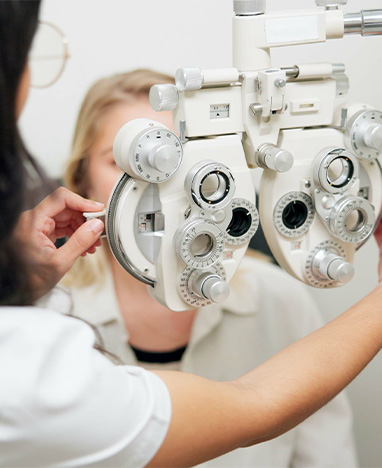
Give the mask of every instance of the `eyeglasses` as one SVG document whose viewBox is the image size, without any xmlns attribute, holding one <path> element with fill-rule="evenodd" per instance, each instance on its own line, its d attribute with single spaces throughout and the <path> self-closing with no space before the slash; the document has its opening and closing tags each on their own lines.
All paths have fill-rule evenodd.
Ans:
<svg viewBox="0 0 382 468">
<path fill-rule="evenodd" d="M 29 62 L 31 77 L 31 86 L 35 88 L 44 88 L 49 86 L 56 82 L 63 72 L 66 62 L 69 57 L 68 46 L 68 40 L 60 29 L 50 22 L 40 21 L 34 38 L 29 56 Z"/>
</svg>

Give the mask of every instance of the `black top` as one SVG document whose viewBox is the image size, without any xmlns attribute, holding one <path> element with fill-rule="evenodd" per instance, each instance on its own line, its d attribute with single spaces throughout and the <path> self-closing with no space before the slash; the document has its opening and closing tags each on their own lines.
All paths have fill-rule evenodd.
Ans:
<svg viewBox="0 0 382 468">
<path fill-rule="evenodd" d="M 139 362 L 148 363 L 162 363 L 179 362 L 181 359 L 186 349 L 186 346 L 167 352 L 157 352 L 145 351 L 134 347 L 130 345 L 136 357 Z"/>
</svg>

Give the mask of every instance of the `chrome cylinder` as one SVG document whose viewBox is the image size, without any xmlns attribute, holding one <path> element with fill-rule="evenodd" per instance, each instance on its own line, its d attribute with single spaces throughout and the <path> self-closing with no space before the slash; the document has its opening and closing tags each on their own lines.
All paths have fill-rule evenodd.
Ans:
<svg viewBox="0 0 382 468">
<path fill-rule="evenodd" d="M 361 12 L 357 13 L 344 14 L 344 34 L 361 34 L 362 36 L 381 35 L 382 33 L 382 10 L 362 10 Z"/>
</svg>

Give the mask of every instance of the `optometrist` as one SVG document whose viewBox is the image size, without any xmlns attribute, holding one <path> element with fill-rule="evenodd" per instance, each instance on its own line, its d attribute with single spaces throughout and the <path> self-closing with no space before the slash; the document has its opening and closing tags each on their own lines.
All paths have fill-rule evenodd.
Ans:
<svg viewBox="0 0 382 468">
<path fill-rule="evenodd" d="M 378 287 L 366 298 L 323 328 L 290 346 L 251 372 L 232 382 L 215 382 L 184 373 L 159 371 L 155 373 L 129 366 L 115 366 L 95 348 L 95 337 L 91 328 L 81 321 L 34 305 L 35 301 L 56 283 L 80 255 L 91 253 L 96 249 L 103 226 L 99 220 L 83 222 L 81 212 L 99 210 L 99 206 L 64 189 L 55 192 L 30 211 L 24 212 L 28 173 L 33 161 L 24 148 L 17 129 L 17 118 L 24 105 L 29 85 L 28 53 L 37 24 L 40 0 L 5 0 L 0 3 L 0 194 L 1 198 L 0 253 L 1 308 L 0 321 L 0 370 L 2 377 L 0 388 L 0 466 L 175 466 L 194 465 L 239 447 L 247 446 L 273 438 L 293 427 L 324 405 L 348 384 L 382 348 L 382 287 Z M 53 241 L 64 235 L 71 237 L 63 247 L 56 248 Z"/>
</svg>

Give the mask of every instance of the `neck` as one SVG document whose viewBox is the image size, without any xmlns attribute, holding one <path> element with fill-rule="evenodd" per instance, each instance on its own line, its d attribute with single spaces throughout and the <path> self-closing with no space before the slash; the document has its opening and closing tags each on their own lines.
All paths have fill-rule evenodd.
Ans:
<svg viewBox="0 0 382 468">
<path fill-rule="evenodd" d="M 140 349 L 153 352 L 170 351 L 187 345 L 190 337 L 193 322 L 196 314 L 196 310 L 177 312 L 172 311 L 159 303 L 154 299 L 150 295 L 145 284 L 137 280 L 123 269 L 114 258 L 111 258 L 111 264 L 116 294 L 122 316 L 127 330 L 129 334 L 129 343 L 133 346 Z"/>
</svg>

